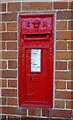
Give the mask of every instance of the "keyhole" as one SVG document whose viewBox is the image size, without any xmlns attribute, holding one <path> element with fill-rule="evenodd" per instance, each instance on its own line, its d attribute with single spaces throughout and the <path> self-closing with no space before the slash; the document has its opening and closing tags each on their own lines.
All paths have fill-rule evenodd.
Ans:
<svg viewBox="0 0 73 120">
<path fill-rule="evenodd" d="M 30 78 L 30 82 L 32 79 L 33 78 Z"/>
</svg>

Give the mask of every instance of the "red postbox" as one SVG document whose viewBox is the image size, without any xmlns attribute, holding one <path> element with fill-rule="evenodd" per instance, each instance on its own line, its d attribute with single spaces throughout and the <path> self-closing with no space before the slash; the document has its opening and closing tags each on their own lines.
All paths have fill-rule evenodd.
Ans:
<svg viewBox="0 0 73 120">
<path fill-rule="evenodd" d="M 35 107 L 48 108 L 52 108 L 53 104 L 53 75 L 54 53 L 54 15 L 52 14 L 38 14 L 34 15 L 19 15 L 19 28 L 18 26 L 19 31 L 18 35 L 19 37 L 19 41 L 18 46 L 19 50 L 18 55 L 18 81 L 19 79 L 18 85 L 19 105 L 21 107 Z"/>
</svg>

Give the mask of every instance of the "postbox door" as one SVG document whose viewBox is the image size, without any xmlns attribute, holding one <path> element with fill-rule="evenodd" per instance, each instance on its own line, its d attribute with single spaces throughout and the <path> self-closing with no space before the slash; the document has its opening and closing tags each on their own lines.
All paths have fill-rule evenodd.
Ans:
<svg viewBox="0 0 73 120">
<path fill-rule="evenodd" d="M 44 102 L 48 100 L 48 95 L 47 91 L 48 92 L 47 90 L 49 86 L 48 83 L 48 79 L 47 75 L 49 71 L 48 72 L 48 67 L 47 67 L 49 62 L 48 61 L 48 53 L 49 55 L 47 47 L 46 49 L 41 49 L 41 48 L 39 49 L 26 49 L 26 78 L 25 76 L 26 82 L 26 89 L 25 100 L 28 101 L 44 101 Z"/>
</svg>

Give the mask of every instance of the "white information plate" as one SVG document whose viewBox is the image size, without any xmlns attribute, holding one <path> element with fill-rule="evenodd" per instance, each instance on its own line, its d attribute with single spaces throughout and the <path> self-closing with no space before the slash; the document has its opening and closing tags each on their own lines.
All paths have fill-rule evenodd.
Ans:
<svg viewBox="0 0 73 120">
<path fill-rule="evenodd" d="M 41 49 L 31 49 L 31 72 L 40 72 L 41 70 Z"/>
</svg>

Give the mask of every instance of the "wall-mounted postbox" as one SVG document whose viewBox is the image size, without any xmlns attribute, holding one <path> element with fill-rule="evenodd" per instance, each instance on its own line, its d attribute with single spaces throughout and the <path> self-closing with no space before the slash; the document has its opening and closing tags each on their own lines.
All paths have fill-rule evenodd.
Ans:
<svg viewBox="0 0 73 120">
<path fill-rule="evenodd" d="M 37 107 L 46 108 L 50 108 L 52 107 L 53 99 L 53 67 L 54 49 L 54 23 L 53 18 L 54 20 L 54 15 L 52 14 L 38 14 L 36 15 L 19 15 L 19 28 L 18 26 L 19 31 L 18 36 L 19 34 L 19 41 L 18 48 L 19 46 L 18 59 L 18 77 L 19 81 L 18 83 L 19 87 L 18 88 L 19 102 L 19 106 L 24 107 Z"/>
</svg>

